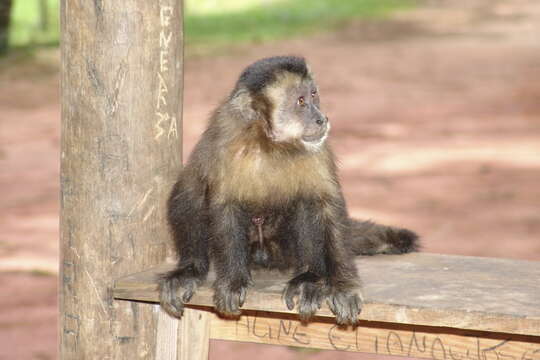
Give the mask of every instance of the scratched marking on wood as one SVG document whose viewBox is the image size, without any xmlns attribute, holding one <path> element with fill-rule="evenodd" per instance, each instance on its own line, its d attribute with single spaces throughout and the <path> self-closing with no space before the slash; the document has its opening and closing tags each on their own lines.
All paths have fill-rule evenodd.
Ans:
<svg viewBox="0 0 540 360">
<path fill-rule="evenodd" d="M 325 349 L 424 358 L 438 360 L 540 360 L 540 338 L 508 334 L 464 331 L 429 327 L 415 327 L 375 322 L 362 322 L 360 327 L 343 329 L 330 321 L 314 322 L 303 325 L 292 316 L 283 314 L 278 315 L 264 312 L 250 312 L 249 316 L 243 316 L 237 321 L 221 319 L 212 314 L 211 338 L 216 339 Z"/>
<path fill-rule="evenodd" d="M 171 26 L 172 18 L 174 14 L 174 8 L 171 6 L 160 5 L 160 24 L 161 28 L 159 36 L 159 68 L 157 73 L 158 85 L 156 104 L 156 113 L 155 134 L 154 139 L 159 140 L 167 131 L 167 139 L 173 138 L 178 139 L 178 133 L 176 117 L 171 115 L 167 106 L 167 96 L 169 92 L 169 87 L 164 75 L 169 72 L 169 62 L 170 52 L 169 47 L 172 37 L 173 28 Z"/>
</svg>

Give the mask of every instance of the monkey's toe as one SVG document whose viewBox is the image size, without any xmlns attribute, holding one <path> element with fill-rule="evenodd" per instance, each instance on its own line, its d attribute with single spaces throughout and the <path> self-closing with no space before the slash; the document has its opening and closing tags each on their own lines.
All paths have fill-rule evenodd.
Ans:
<svg viewBox="0 0 540 360">
<path fill-rule="evenodd" d="M 170 315 L 174 317 L 180 318 L 183 313 L 184 306 L 182 302 L 176 295 L 177 291 L 179 287 L 177 279 L 163 279 L 160 283 L 160 302 L 162 309 Z"/>
<path fill-rule="evenodd" d="M 181 276 L 176 273 L 166 274 L 159 282 L 160 303 L 162 308 L 170 315 L 179 319 L 183 314 L 184 308 L 184 304 L 190 301 L 198 286 L 202 280 L 198 278 L 189 276 Z"/>
<path fill-rule="evenodd" d="M 316 311 L 320 308 L 324 297 L 324 287 L 321 282 L 319 277 L 311 273 L 307 272 L 300 275 L 289 281 L 283 294 L 283 298 L 289 310 L 293 310 L 297 304 L 299 316 L 302 322 L 306 322 L 315 315 Z M 295 303 L 295 298 L 297 299 L 296 304 Z"/>
<path fill-rule="evenodd" d="M 342 290 L 338 291 L 332 291 L 327 300 L 329 307 L 336 317 L 337 324 L 342 325 L 355 325 L 358 321 L 358 317 L 361 311 L 362 301 L 356 292 L 348 290 Z"/>
<path fill-rule="evenodd" d="M 214 285 L 215 290 L 213 298 L 216 310 L 222 315 L 228 318 L 237 318 L 241 313 L 240 307 L 242 307 L 246 298 L 248 285 L 249 281 L 243 282 L 243 281 L 239 284 L 227 283 L 218 285 Z"/>
</svg>

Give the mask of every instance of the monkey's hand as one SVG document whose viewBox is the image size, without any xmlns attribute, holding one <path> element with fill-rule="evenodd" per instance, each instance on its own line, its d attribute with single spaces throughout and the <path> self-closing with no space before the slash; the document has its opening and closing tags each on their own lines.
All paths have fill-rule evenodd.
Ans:
<svg viewBox="0 0 540 360">
<path fill-rule="evenodd" d="M 189 302 L 198 287 L 204 280 L 202 276 L 198 276 L 189 268 L 182 269 L 176 269 L 164 275 L 159 281 L 160 303 L 162 308 L 170 315 L 179 319 L 182 315 L 184 310 L 184 303 Z"/>
<path fill-rule="evenodd" d="M 349 325 L 347 324 L 355 325 L 358 321 L 358 316 L 361 310 L 362 302 L 361 298 L 358 294 L 358 288 L 354 287 L 349 289 L 340 289 L 336 287 L 332 287 L 328 296 L 327 301 L 330 308 L 336 317 L 336 323 L 340 325 Z"/>
<path fill-rule="evenodd" d="M 229 318 L 237 318 L 241 313 L 240 308 L 244 304 L 247 292 L 247 289 L 251 282 L 250 278 L 243 279 L 242 277 L 234 280 L 217 280 L 214 284 L 214 293 L 213 300 L 217 311 L 222 315 Z"/>
<path fill-rule="evenodd" d="M 294 298 L 297 298 L 298 311 L 301 322 L 307 322 L 316 312 L 320 307 L 325 296 L 325 289 L 323 280 L 320 277 L 313 273 L 308 271 L 301 274 L 289 281 L 283 293 L 283 297 L 288 309 L 293 310 L 295 306 Z"/>
</svg>

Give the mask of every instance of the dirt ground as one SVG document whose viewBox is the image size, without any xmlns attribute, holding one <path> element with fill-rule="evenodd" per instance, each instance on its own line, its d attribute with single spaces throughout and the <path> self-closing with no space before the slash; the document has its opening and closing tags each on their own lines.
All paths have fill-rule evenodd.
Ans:
<svg viewBox="0 0 540 360">
<path fill-rule="evenodd" d="M 401 14 L 386 22 L 355 22 L 340 32 L 268 44 L 213 57 L 187 59 L 185 68 L 184 151 L 188 155 L 204 127 L 206 118 L 212 109 L 230 90 L 243 67 L 258 58 L 279 54 L 300 54 L 306 57 L 317 75 L 323 106 L 332 123 L 331 141 L 340 161 L 342 182 L 350 210 L 354 216 L 408 227 L 421 233 L 425 252 L 540 260 L 540 51 L 540 4 L 537 0 L 478 1 L 472 2 L 444 1 L 436 7 L 426 6 Z M 0 73 L 0 281 L 3 290 L 0 296 L 0 359 L 56 359 L 58 226 L 59 118 L 57 50 L 42 53 L 34 63 L 14 64 Z M 213 342 L 210 359 L 256 357 L 260 359 L 336 359 L 336 352 L 300 353 L 286 348 Z M 340 359 L 366 359 L 375 357 L 356 354 L 340 354 Z"/>
</svg>

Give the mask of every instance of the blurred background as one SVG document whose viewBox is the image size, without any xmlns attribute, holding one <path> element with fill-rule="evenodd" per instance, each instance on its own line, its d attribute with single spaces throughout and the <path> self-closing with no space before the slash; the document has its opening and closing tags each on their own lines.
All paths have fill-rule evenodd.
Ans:
<svg viewBox="0 0 540 360">
<path fill-rule="evenodd" d="M 293 54 L 306 56 L 317 76 L 324 110 L 332 121 L 331 141 L 340 161 L 342 183 L 352 216 L 409 227 L 422 235 L 425 252 L 540 260 L 540 2 L 536 0 L 349 0 L 186 0 L 186 45 L 184 121 L 184 158 L 189 154 L 204 127 L 208 114 L 228 94 L 241 70 L 250 63 L 264 56 Z M 59 183 L 59 55 L 58 0 L 0 0 L 0 285 L 0 359 L 56 359 Z M 367 359 L 375 356 L 330 352 L 308 352 L 269 346 L 213 342 L 209 358 L 310 359 Z"/>
</svg>

